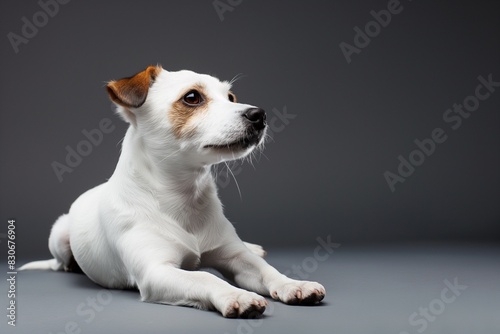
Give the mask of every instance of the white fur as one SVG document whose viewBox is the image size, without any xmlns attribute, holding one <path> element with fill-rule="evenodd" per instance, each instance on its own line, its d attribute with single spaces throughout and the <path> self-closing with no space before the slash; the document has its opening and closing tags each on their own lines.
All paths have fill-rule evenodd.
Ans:
<svg viewBox="0 0 500 334">
<path fill-rule="evenodd" d="M 27 264 L 20 269 L 44 269 L 61 270 L 67 268 L 72 255 L 85 274 L 96 283 L 108 288 L 138 287 L 143 301 L 193 306 L 205 309 L 216 309 L 227 317 L 256 315 L 264 311 L 267 301 L 259 295 L 271 296 L 286 303 L 320 302 L 325 293 L 324 287 L 318 283 L 293 280 L 281 274 L 261 258 L 265 253 L 260 246 L 242 242 L 237 235 L 233 226 L 224 215 L 210 167 L 214 163 L 245 157 L 262 141 L 245 149 L 228 152 L 210 149 L 203 146 L 232 142 L 245 134 L 247 125 L 241 113 L 252 106 L 228 101 L 230 85 L 213 77 L 188 71 L 170 72 L 162 69 L 149 89 L 146 101 L 139 108 L 128 108 L 118 105 L 118 111 L 124 119 L 131 123 L 123 141 L 122 153 L 114 173 L 107 182 L 85 192 L 72 205 L 68 214 L 61 216 L 53 226 L 48 245 L 55 259 Z M 172 105 L 194 84 L 202 84 L 210 100 L 208 110 L 190 119 L 191 127 L 196 129 L 194 135 L 184 138 L 175 137 L 168 116 Z M 195 270 L 201 266 L 216 268 L 242 288 L 237 288 L 209 273 Z"/>
</svg>

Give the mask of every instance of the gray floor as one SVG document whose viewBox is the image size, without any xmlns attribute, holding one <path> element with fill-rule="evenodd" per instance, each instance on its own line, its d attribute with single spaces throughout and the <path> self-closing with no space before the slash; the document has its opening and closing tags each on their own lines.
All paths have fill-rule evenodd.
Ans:
<svg viewBox="0 0 500 334">
<path fill-rule="evenodd" d="M 255 320 L 225 319 L 214 312 L 202 311 L 190 308 L 141 303 L 137 291 L 103 290 L 82 275 L 69 273 L 36 271 L 22 272 L 17 275 L 17 324 L 15 328 L 7 325 L 5 315 L 0 326 L 2 333 L 184 333 L 322 333 L 382 333 L 387 334 L 440 333 L 461 334 L 500 333 L 500 247 L 491 245 L 449 246 L 416 246 L 358 247 L 342 245 L 330 256 L 314 254 L 314 248 L 294 251 L 270 251 L 267 260 L 283 272 L 299 267 L 302 275 L 325 284 L 328 294 L 320 306 L 288 306 L 272 301 L 263 318 Z M 0 293 L 6 301 L 7 283 L 3 279 Z M 459 284 L 454 292 L 446 288 L 450 285 Z M 0 268 L 5 274 L 8 270 L 4 264 Z"/>
</svg>

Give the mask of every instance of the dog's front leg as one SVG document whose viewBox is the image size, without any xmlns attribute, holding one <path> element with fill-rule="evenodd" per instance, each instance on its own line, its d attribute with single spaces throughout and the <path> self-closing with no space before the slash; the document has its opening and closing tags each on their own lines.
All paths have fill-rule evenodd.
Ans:
<svg viewBox="0 0 500 334">
<path fill-rule="evenodd" d="M 205 255 L 205 262 L 209 264 L 220 271 L 223 275 L 232 280 L 239 286 L 246 289 L 254 291 L 263 295 L 269 295 L 274 299 L 279 300 L 288 304 L 315 304 L 320 302 L 324 297 L 326 292 L 324 287 L 320 284 L 316 282 L 294 280 L 280 273 L 263 259 L 249 250 L 240 242 L 236 241 L 218 248 L 210 252 Z"/>
<path fill-rule="evenodd" d="M 224 317 L 254 317 L 263 313 L 267 304 L 266 299 L 255 293 L 235 287 L 212 274 L 201 271 L 192 271 L 181 269 L 183 259 L 192 254 L 182 245 L 171 243 L 167 243 L 156 235 L 141 231 L 135 231 L 122 239 L 119 248 L 123 254 L 122 258 L 129 274 L 138 288 L 143 301 L 175 305 L 193 306 L 203 309 L 217 309 Z"/>
</svg>

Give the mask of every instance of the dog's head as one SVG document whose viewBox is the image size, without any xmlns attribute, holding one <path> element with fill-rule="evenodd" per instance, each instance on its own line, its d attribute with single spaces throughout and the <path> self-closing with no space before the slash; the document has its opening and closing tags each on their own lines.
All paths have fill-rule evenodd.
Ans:
<svg viewBox="0 0 500 334">
<path fill-rule="evenodd" d="M 198 163 L 209 164 L 244 157 L 263 141 L 267 127 L 265 111 L 252 105 L 238 103 L 235 96 L 231 91 L 231 84 L 211 76 L 187 71 L 169 72 L 158 66 L 151 66 L 131 77 L 107 83 L 107 90 L 111 99 L 118 107 L 119 114 L 136 129 L 150 148 L 158 155 L 183 155 Z"/>
</svg>

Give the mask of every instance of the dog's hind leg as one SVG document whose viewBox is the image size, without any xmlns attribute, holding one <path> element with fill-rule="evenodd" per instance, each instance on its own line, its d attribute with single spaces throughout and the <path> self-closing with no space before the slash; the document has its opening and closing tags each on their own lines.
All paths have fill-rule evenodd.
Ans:
<svg viewBox="0 0 500 334">
<path fill-rule="evenodd" d="M 255 244 L 247 242 L 243 242 L 248 249 L 253 253 L 257 255 L 262 258 L 264 258 L 267 253 L 263 248 L 262 246 Z"/>
<path fill-rule="evenodd" d="M 69 239 L 69 218 L 67 214 L 64 214 L 57 219 L 52 228 L 49 239 L 49 249 L 54 258 L 54 259 L 40 261 L 36 261 L 28 263 L 19 268 L 19 270 L 52 270 L 56 271 L 60 270 L 73 271 L 79 271 L 75 267 L 75 263 L 70 246 Z"/>
</svg>

